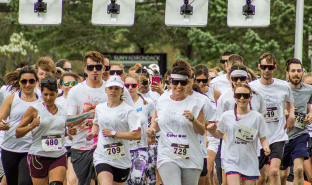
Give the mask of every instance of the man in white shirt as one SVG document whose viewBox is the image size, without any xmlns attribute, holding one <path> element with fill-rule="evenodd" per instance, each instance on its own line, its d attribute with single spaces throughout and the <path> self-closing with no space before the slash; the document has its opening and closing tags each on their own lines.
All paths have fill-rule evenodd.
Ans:
<svg viewBox="0 0 312 185">
<path fill-rule="evenodd" d="M 287 132 L 293 129 L 295 120 L 294 111 L 293 96 L 290 88 L 287 82 L 279 79 L 273 78 L 273 74 L 277 67 L 275 58 L 273 54 L 269 53 L 264 53 L 259 59 L 258 67 L 261 72 L 261 78 L 250 83 L 250 86 L 259 92 L 263 98 L 266 104 L 267 110 L 265 117 L 266 123 L 267 123 L 271 133 L 267 137 L 268 143 L 269 141 L 271 151 L 270 158 L 270 168 L 269 172 L 270 176 L 270 181 L 271 185 L 281 185 L 280 174 L 279 168 L 283 157 L 284 146 L 286 141 L 288 141 L 288 137 L 285 128 L 287 128 Z M 260 160 L 265 159 L 268 163 L 268 157 L 264 155 L 263 148 L 261 152 Z M 265 178 L 264 175 L 259 178 L 258 184 L 265 184 Z M 287 121 L 286 120 L 284 110 L 284 106 L 288 110 L 289 114 Z"/>
<path fill-rule="evenodd" d="M 227 74 L 227 63 L 229 59 L 230 55 L 232 55 L 232 53 L 227 51 L 223 53 L 221 57 L 220 64 L 221 62 L 221 66 L 223 70 L 224 71 L 220 71 L 218 74 L 218 76 L 224 75 Z"/>
</svg>

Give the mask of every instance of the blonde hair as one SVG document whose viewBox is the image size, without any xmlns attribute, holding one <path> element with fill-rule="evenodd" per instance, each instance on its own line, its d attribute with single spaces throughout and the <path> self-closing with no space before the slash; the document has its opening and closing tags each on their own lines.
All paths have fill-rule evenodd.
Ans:
<svg viewBox="0 0 312 185">
<path fill-rule="evenodd" d="M 124 80 L 125 82 L 126 78 L 133 78 L 139 83 L 137 84 L 141 84 L 140 77 L 137 73 L 128 73 L 124 76 Z M 148 103 L 140 93 L 137 94 L 143 99 L 144 105 L 148 104 Z"/>
</svg>

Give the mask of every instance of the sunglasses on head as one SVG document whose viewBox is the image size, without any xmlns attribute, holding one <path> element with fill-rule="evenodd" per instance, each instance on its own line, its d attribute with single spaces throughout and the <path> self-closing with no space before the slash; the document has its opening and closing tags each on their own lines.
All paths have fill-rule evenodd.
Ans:
<svg viewBox="0 0 312 185">
<path fill-rule="evenodd" d="M 244 99 L 249 99 L 251 95 L 249 94 L 251 93 L 234 93 L 234 97 L 237 99 L 241 99 L 242 96 Z"/>
<path fill-rule="evenodd" d="M 275 65 L 260 65 L 260 69 L 265 70 L 268 68 L 270 70 L 274 70 L 275 69 Z"/>
<path fill-rule="evenodd" d="M 138 85 L 138 83 L 126 83 L 124 84 L 126 88 L 129 88 L 131 85 L 132 88 L 136 88 Z"/>
<path fill-rule="evenodd" d="M 110 70 L 109 73 L 111 75 L 115 75 L 115 73 L 118 75 L 122 75 L 123 74 L 123 70 Z"/>
<path fill-rule="evenodd" d="M 29 82 L 29 84 L 35 84 L 36 82 L 36 80 L 35 79 L 31 79 L 27 80 L 28 79 L 24 79 L 20 80 L 20 83 L 24 85 L 28 84 L 26 83 Z"/>
<path fill-rule="evenodd" d="M 72 68 L 63 68 L 63 70 L 68 71 L 72 70 Z"/>
<path fill-rule="evenodd" d="M 99 71 L 103 69 L 103 65 L 87 65 L 87 67 L 86 67 L 88 71 L 93 71 L 94 69 L 95 67 L 97 71 Z"/>
<path fill-rule="evenodd" d="M 181 86 L 185 86 L 189 83 L 188 82 L 187 80 L 177 80 L 171 79 L 171 83 L 174 85 L 178 85 L 180 82 Z"/>
<path fill-rule="evenodd" d="M 197 83 L 200 83 L 201 82 L 205 84 L 206 83 L 208 83 L 208 79 L 196 79 Z"/>
<path fill-rule="evenodd" d="M 223 64 L 229 60 L 222 60 L 221 58 L 220 63 L 222 63 Z"/>
<path fill-rule="evenodd" d="M 105 71 L 109 71 L 110 70 L 110 66 L 105 66 L 104 64 L 105 68 Z"/>
<path fill-rule="evenodd" d="M 77 85 L 79 83 L 76 81 L 63 81 L 61 84 L 61 85 L 68 86 L 71 84 L 73 86 Z"/>
<path fill-rule="evenodd" d="M 147 79 L 145 79 L 141 81 L 141 84 L 144 85 L 148 85 L 149 84 L 149 80 Z"/>
<path fill-rule="evenodd" d="M 46 78 L 41 80 L 41 84 L 51 83 L 52 84 L 57 84 L 57 79 L 50 78 Z"/>
<path fill-rule="evenodd" d="M 246 81 L 247 79 L 247 77 L 245 76 L 241 76 L 237 77 L 231 77 L 231 79 L 233 82 L 237 82 L 239 78 L 240 81 Z"/>
</svg>

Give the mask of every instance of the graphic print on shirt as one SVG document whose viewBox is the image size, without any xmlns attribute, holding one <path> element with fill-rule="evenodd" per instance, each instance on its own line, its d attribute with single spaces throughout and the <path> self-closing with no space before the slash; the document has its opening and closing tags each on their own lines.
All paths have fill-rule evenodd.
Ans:
<svg viewBox="0 0 312 185">
<path fill-rule="evenodd" d="M 279 97 L 273 95 L 268 95 L 266 94 L 263 98 L 266 103 L 267 111 L 266 115 L 265 113 L 265 118 L 266 122 L 278 122 L 279 120 L 279 113 L 280 109 L 279 104 L 280 100 Z"/>
<path fill-rule="evenodd" d="M 170 109 L 165 112 L 163 112 L 164 114 L 164 124 L 168 126 L 173 131 L 179 132 L 181 128 L 184 125 L 181 125 L 181 118 L 183 115 L 183 113 L 178 110 L 172 109 Z"/>
</svg>

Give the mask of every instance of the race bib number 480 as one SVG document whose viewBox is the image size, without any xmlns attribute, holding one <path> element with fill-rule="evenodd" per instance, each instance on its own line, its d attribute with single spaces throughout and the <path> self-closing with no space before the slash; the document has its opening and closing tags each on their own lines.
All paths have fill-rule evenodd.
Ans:
<svg viewBox="0 0 312 185">
<path fill-rule="evenodd" d="M 273 107 L 271 108 L 267 108 L 267 112 L 265 116 L 265 120 L 268 122 L 277 122 L 278 120 L 278 111 L 277 107 Z"/>
<path fill-rule="evenodd" d="M 185 145 L 173 143 L 171 144 L 170 153 L 170 157 L 171 159 L 175 159 L 182 160 L 189 159 L 189 145 Z"/>
<path fill-rule="evenodd" d="M 116 143 L 104 145 L 104 154 L 107 159 L 116 159 L 125 157 L 125 152 L 124 145 L 120 142 L 118 143 Z"/>
<path fill-rule="evenodd" d="M 45 151 L 57 151 L 62 149 L 62 140 L 61 135 L 50 135 L 46 136 L 42 136 L 42 149 Z"/>
</svg>

